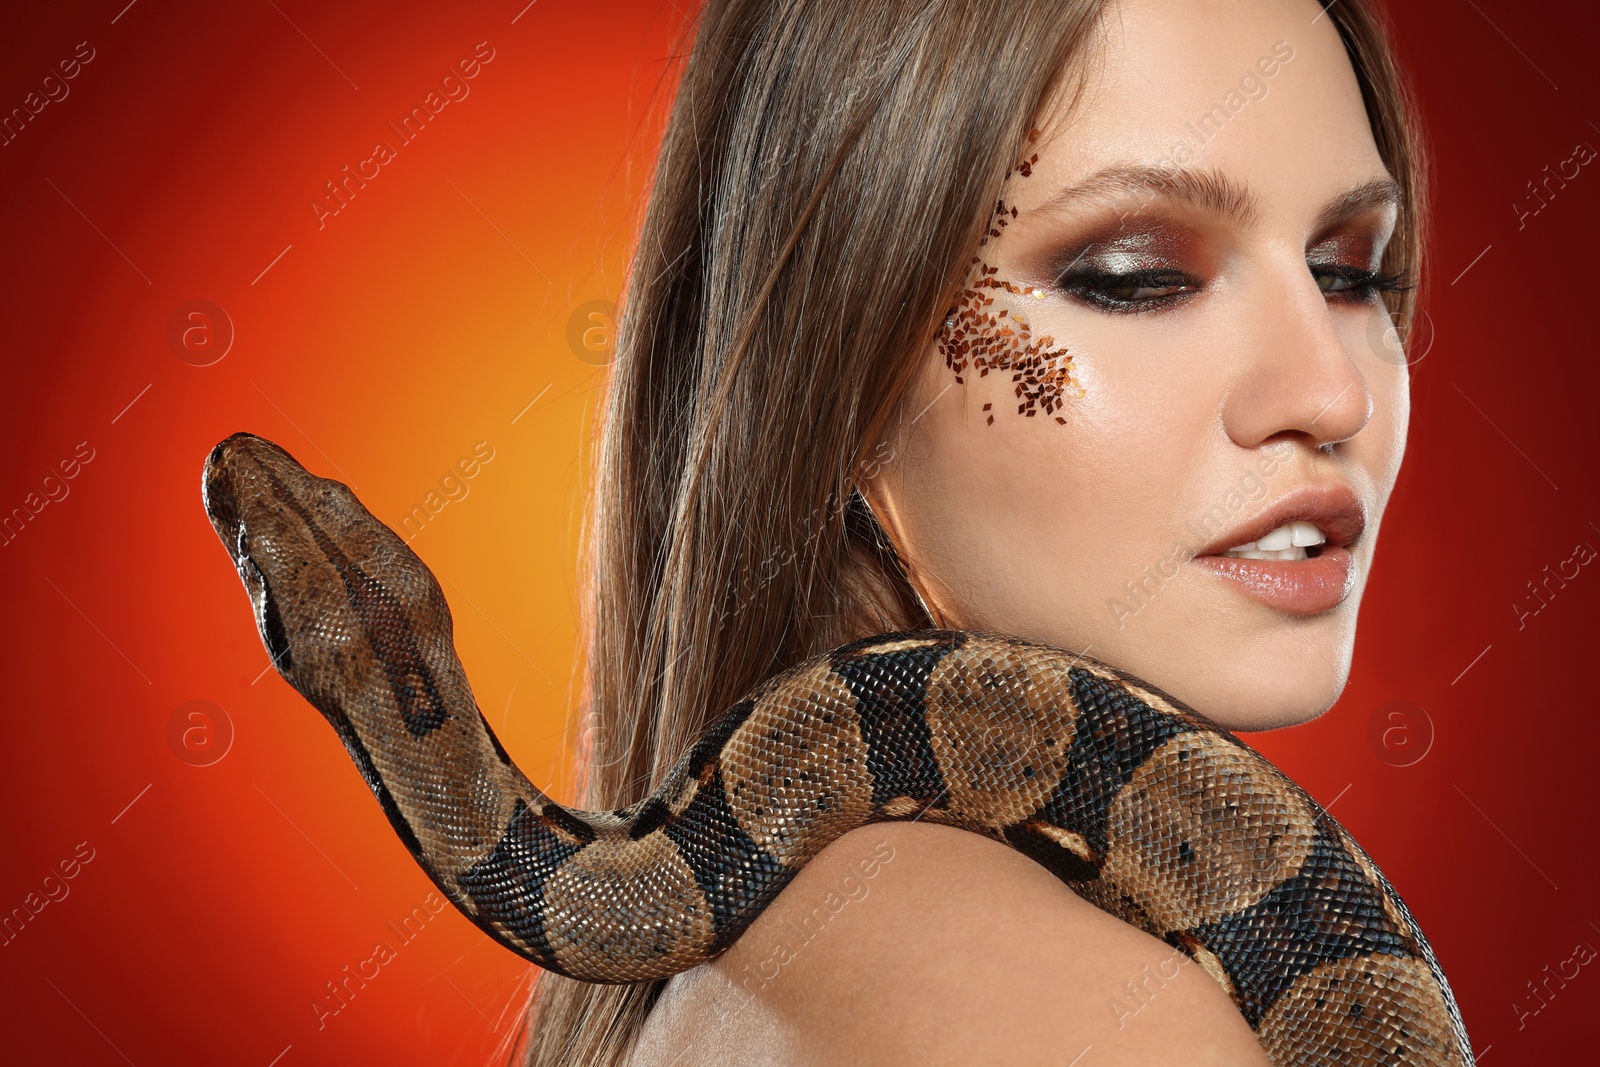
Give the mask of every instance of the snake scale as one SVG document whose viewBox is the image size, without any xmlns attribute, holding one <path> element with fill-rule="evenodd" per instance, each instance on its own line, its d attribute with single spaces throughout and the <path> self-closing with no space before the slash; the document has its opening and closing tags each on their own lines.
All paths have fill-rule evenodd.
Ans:
<svg viewBox="0 0 1600 1067">
<path fill-rule="evenodd" d="M 927 630 L 859 639 L 768 679 L 716 720 L 649 799 L 617 811 L 572 811 L 545 797 L 514 765 L 478 709 L 453 645 L 451 614 L 433 573 L 342 484 L 312 475 L 275 443 L 238 433 L 215 446 L 203 468 L 204 506 L 248 590 L 260 634 L 278 672 L 330 721 L 410 853 L 457 908 L 490 936 L 541 967 L 587 982 L 624 983 L 663 978 L 714 958 L 740 935 L 811 857 L 846 831 L 874 821 L 923 819 L 985 835 L 1031 856 L 1089 902 L 1186 952 L 1227 991 L 1275 1064 L 1470 1064 L 1473 1056 L 1451 991 L 1420 928 L 1373 862 L 1329 813 L 1260 755 L 1177 700 L 1114 668 L 1037 643 L 982 632 Z"/>
</svg>

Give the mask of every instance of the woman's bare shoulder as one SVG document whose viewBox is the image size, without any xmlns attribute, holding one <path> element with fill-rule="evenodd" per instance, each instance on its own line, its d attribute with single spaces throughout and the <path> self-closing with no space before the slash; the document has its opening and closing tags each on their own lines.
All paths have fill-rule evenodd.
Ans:
<svg viewBox="0 0 1600 1067">
<path fill-rule="evenodd" d="M 722 958 L 669 980 L 636 1045 L 630 1065 L 983 1063 L 1070 1064 L 1091 1047 L 1095 1065 L 1144 1064 L 1164 1056 L 1195 1064 L 1267 1064 L 1253 1034 L 1219 986 L 1181 952 L 1085 903 L 1041 867 L 1002 844 L 965 832 L 928 824 L 890 823 L 860 828 L 826 847 Z"/>
</svg>

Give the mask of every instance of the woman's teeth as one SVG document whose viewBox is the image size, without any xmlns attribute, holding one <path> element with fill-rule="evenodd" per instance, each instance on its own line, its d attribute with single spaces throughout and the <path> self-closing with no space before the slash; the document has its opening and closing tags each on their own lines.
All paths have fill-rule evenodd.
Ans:
<svg viewBox="0 0 1600 1067">
<path fill-rule="evenodd" d="M 1308 558 L 1307 548 L 1323 544 L 1326 540 L 1324 533 L 1314 523 L 1298 520 L 1280 526 L 1254 542 L 1237 546 L 1223 553 L 1224 557 L 1260 560 L 1282 560 L 1287 561 L 1304 560 Z"/>
</svg>

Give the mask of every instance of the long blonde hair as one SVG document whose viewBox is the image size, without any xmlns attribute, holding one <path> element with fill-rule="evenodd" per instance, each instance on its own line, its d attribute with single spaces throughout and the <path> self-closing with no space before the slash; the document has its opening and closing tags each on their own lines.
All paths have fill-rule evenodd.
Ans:
<svg viewBox="0 0 1600 1067">
<path fill-rule="evenodd" d="M 1097 0 L 707 0 L 676 93 L 624 294 L 587 535 L 586 806 L 608 810 L 642 800 L 717 714 L 771 674 L 856 636 L 931 623 L 853 486 L 864 468 L 889 459 L 881 446 L 925 346 L 946 310 L 1035 117 L 1056 94 L 1073 88 L 1080 56 L 1103 4 Z M 598 987 L 543 973 L 528 1013 L 526 1064 L 616 1064 L 659 994 L 660 983 Z M 1381 154 L 1406 196 L 1385 270 L 1415 268 L 1420 254 L 1422 179 L 1406 102 L 1382 28 L 1361 0 L 1342 0 L 1327 8 L 1350 52 Z M 1390 305 L 1403 328 L 1414 304 L 1408 292 Z"/>
</svg>

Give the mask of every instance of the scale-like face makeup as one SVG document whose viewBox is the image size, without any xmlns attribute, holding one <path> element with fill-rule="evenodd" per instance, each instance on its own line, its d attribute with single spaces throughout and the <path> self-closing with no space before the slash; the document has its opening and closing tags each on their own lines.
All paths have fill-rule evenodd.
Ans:
<svg viewBox="0 0 1600 1067">
<path fill-rule="evenodd" d="M 1015 387 L 1018 414 L 1033 417 L 1042 411 L 1064 425 L 1066 419 L 1057 413 L 1067 397 L 1081 394 L 1071 375 L 1071 355 L 1049 335 L 1035 336 L 1026 310 L 1015 306 L 1007 296 L 1043 300 L 1046 294 L 1041 288 L 1023 285 L 997 277 L 999 268 L 974 255 L 966 283 L 938 333 L 936 343 L 957 384 L 964 384 L 969 367 L 983 377 L 993 371 L 1009 371 Z M 998 200 L 989 230 L 979 243 L 980 249 L 992 239 L 998 239 L 1019 210 L 1002 199 Z M 1039 156 L 1035 153 L 1017 162 L 1007 174 L 1007 180 L 1029 176 Z M 982 404 L 988 425 L 994 423 L 993 401 Z M 1037 129 L 1030 132 L 1030 142 L 1037 140 Z"/>
</svg>

